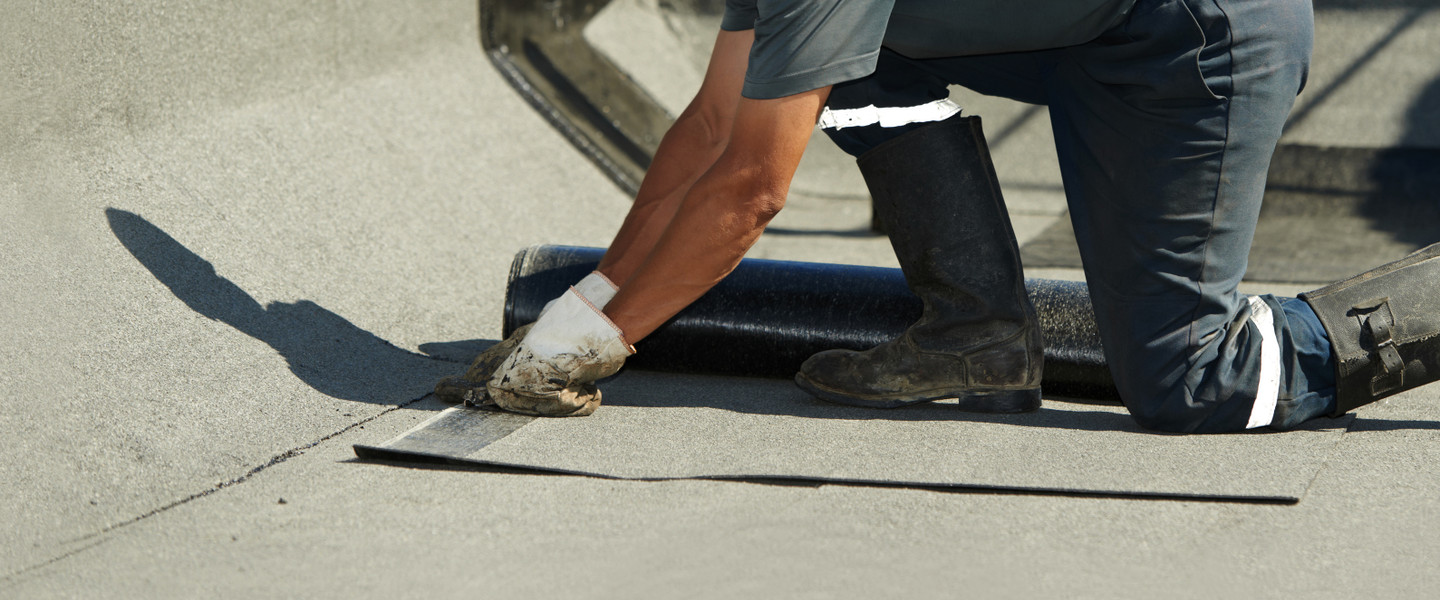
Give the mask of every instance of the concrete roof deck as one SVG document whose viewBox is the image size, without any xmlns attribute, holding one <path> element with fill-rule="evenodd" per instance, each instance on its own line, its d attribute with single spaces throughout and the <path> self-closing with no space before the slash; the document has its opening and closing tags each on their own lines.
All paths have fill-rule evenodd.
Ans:
<svg viewBox="0 0 1440 600">
<path fill-rule="evenodd" d="M 1245 597 L 1429 597 L 1440 587 L 1440 387 L 1417 390 L 1363 409 L 1296 506 L 693 481 L 641 482 L 365 463 L 355 459 L 351 444 L 384 442 L 442 408 L 427 392 L 436 377 L 464 367 L 423 353 L 423 344 L 498 336 L 505 277 L 512 252 L 534 242 L 604 246 L 629 200 L 513 93 L 479 50 L 475 2 L 300 4 L 271 0 L 234 7 L 183 0 L 133 0 L 96 5 L 50 4 L 11 8 L 0 31 L 0 265 L 0 455 L 0 498 L 12 508 L 0 531 L 0 598 L 164 597 L 890 597 L 894 596 Z M 1440 5 L 1416 0 L 1368 5 L 1322 2 L 1313 90 L 1319 97 L 1289 135 L 1296 141 L 1331 145 L 1440 147 L 1433 115 Z M 893 260 L 884 239 L 849 234 L 869 221 L 864 203 L 822 187 L 849 176 L 822 161 L 757 249 L 757 256 L 888 265 Z M 1042 166 L 1007 173 L 1022 237 L 1039 232 L 1063 210 Z M 1040 165 L 1045 154 L 1044 122 L 1024 109 L 996 104 L 992 123 L 1021 122 L 999 162 Z M 740 381 L 696 375 L 680 383 L 722 392 Z M 1292 293 L 1305 288 L 1260 283 L 1251 290 Z M 1078 272 L 1055 270 L 1030 275 L 1075 278 Z"/>
</svg>

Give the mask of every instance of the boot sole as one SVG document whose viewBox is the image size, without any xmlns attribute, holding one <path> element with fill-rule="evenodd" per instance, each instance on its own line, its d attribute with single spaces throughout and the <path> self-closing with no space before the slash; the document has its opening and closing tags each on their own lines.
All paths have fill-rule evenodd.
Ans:
<svg viewBox="0 0 1440 600">
<path fill-rule="evenodd" d="M 918 395 L 861 397 L 844 394 L 815 385 L 798 372 L 794 380 L 797 386 L 816 397 L 833 403 L 870 408 L 896 408 L 950 398 L 958 398 L 958 409 L 965 412 L 984 413 L 1022 413 L 1037 411 L 1041 403 L 1041 388 L 978 391 L 968 390 L 934 391 Z"/>
</svg>

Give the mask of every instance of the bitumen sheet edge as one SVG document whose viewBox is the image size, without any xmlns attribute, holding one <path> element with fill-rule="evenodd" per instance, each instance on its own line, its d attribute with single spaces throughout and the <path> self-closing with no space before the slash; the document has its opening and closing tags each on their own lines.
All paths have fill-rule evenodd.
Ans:
<svg viewBox="0 0 1440 600">
<path fill-rule="evenodd" d="M 697 479 L 849 485 L 998 493 L 1273 503 L 1297 503 L 1354 417 L 1323 421 L 1297 432 L 1178 437 L 1139 430 L 1120 406 L 1048 401 L 1038 413 L 1015 415 L 972 415 L 942 403 L 889 411 L 836 406 L 813 400 L 784 381 L 731 378 L 718 390 L 675 375 L 639 372 L 616 377 L 604 387 L 613 403 L 582 419 L 541 419 L 484 409 L 453 407 L 380 446 L 356 445 L 357 456 L 374 460 L 439 462 L 638 481 Z"/>
</svg>

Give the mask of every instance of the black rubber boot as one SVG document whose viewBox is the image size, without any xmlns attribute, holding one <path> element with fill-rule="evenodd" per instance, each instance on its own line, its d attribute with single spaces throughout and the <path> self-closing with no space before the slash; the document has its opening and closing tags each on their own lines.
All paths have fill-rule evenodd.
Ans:
<svg viewBox="0 0 1440 600">
<path fill-rule="evenodd" d="M 1335 284 L 1301 295 L 1318 316 L 1329 336 L 1337 366 L 1337 406 L 1333 417 L 1384 398 L 1440 379 L 1440 244 L 1434 244 L 1401 259 Z"/>
<path fill-rule="evenodd" d="M 867 152 L 857 160 L 873 198 L 876 213 L 887 232 L 910 289 L 924 302 L 923 316 L 898 338 L 866 351 L 832 350 L 816 354 L 803 363 L 795 383 L 817 397 L 838 403 L 887 408 L 946 398 L 958 398 L 961 409 L 976 412 L 1026 412 L 1039 408 L 1043 350 L 1036 314 L 1026 292 L 1018 249 L 978 117 L 954 117 L 907 133 Z"/>
</svg>

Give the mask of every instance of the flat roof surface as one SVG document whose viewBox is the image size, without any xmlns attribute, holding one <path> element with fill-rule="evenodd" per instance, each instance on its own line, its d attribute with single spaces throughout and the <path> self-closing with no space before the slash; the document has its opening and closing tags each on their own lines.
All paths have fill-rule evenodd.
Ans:
<svg viewBox="0 0 1440 600">
<path fill-rule="evenodd" d="M 629 200 L 508 87 L 479 48 L 475 2 L 309 4 L 270 0 L 234 6 L 184 0 L 94 4 L 38 4 L 8 9 L 0 33 L 0 284 L 0 496 L 11 509 L 0 521 L 0 597 L 808 597 L 985 596 L 1014 597 L 1430 597 L 1440 584 L 1440 385 L 1416 390 L 1364 408 L 1333 444 L 1294 505 L 685 480 L 648 482 L 364 462 L 351 445 L 383 443 L 445 408 L 428 393 L 435 380 L 465 366 L 425 351 L 438 343 L 497 338 L 509 258 L 530 243 L 605 246 L 625 213 Z M 1440 12 L 1432 2 L 1345 3 L 1320 2 L 1316 65 L 1289 142 L 1353 147 L 1440 146 L 1435 120 Z M 815 149 L 786 209 L 752 254 L 760 257 L 894 265 L 886 240 L 863 234 L 870 212 L 832 149 Z M 1044 120 L 1030 109 L 975 97 L 992 131 L 1014 130 L 995 151 L 1022 242 L 1049 227 L 1065 210 L 1048 162 Z M 756 387 L 744 379 L 682 375 L 666 381 L 714 395 Z M 666 17 L 650 0 L 616 0 L 640 33 Z M 1307 287 L 1252 282 L 1251 292 L 1295 293 Z M 1032 276 L 1078 278 L 1076 270 L 1053 269 Z M 670 42 L 636 33 L 631 44 Z"/>
</svg>

